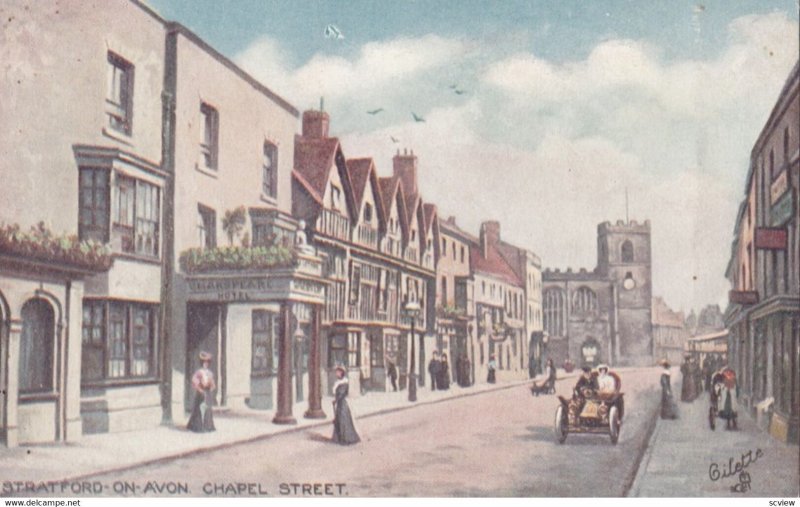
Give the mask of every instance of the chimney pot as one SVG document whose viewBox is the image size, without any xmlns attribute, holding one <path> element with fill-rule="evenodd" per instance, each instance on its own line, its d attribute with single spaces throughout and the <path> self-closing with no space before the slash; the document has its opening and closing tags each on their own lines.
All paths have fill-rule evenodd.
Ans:
<svg viewBox="0 0 800 507">
<path fill-rule="evenodd" d="M 308 110 L 303 113 L 302 128 L 302 133 L 303 137 L 312 138 L 327 138 L 329 133 L 329 115 L 323 111 L 318 111 Z"/>
</svg>

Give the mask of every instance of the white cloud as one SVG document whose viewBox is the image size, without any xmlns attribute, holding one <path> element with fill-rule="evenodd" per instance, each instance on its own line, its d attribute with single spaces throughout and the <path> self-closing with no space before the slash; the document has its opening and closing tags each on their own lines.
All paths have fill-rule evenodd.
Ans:
<svg viewBox="0 0 800 507">
<path fill-rule="evenodd" d="M 419 38 L 402 38 L 386 41 L 368 43 L 361 47 L 354 59 L 325 54 L 315 54 L 305 65 L 294 69 L 287 65 L 287 59 L 277 43 L 266 36 L 256 41 L 234 58 L 236 62 L 256 77 L 268 83 L 279 83 L 274 87 L 296 102 L 305 103 L 319 96 L 329 97 L 334 100 L 357 96 L 364 93 L 379 91 L 383 87 L 396 87 L 405 85 L 427 70 L 438 67 L 460 56 L 466 49 L 460 41 L 440 37 L 436 35 L 427 35 Z"/>
<path fill-rule="evenodd" d="M 289 66 L 282 50 L 270 39 L 258 40 L 235 60 L 270 86 L 302 106 L 314 104 L 321 94 L 329 99 L 334 135 L 342 136 L 347 156 L 374 156 L 381 174 L 391 174 L 391 156 L 397 148 L 411 147 L 419 157 L 422 196 L 438 205 L 443 215 L 455 214 L 462 225 L 475 233 L 482 219 L 500 219 L 504 238 L 535 250 L 549 267 L 594 268 L 596 223 L 625 217 L 625 188 L 629 188 L 631 218 L 652 220 L 654 291 L 674 306 L 685 308 L 723 301 L 728 286 L 724 278 L 733 224 L 751 148 L 798 54 L 796 23 L 778 13 L 742 17 L 729 24 L 728 45 L 713 59 L 665 60 L 659 49 L 644 41 L 611 39 L 599 43 L 583 60 L 558 63 L 518 49 L 494 59 L 491 46 L 476 50 L 474 45 L 436 36 L 369 43 L 349 58 L 318 54 L 297 69 Z M 469 93 L 459 98 L 447 90 L 447 83 L 469 81 Z M 365 109 L 384 106 L 388 113 L 368 118 Z M 426 123 L 412 122 L 409 110 L 425 115 Z"/>
</svg>

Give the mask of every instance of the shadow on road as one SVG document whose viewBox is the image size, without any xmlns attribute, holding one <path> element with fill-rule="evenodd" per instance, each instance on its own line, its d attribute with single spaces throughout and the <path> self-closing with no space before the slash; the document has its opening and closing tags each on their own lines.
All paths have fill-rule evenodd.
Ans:
<svg viewBox="0 0 800 507">
<path fill-rule="evenodd" d="M 527 433 L 523 435 L 519 435 L 514 438 L 524 441 L 532 441 L 549 442 L 556 446 L 560 445 L 565 447 L 574 446 L 584 446 L 589 445 L 593 446 L 605 444 L 612 445 L 608 437 L 601 434 L 570 434 L 564 444 L 558 444 L 552 428 L 546 427 L 526 426 Z"/>
<path fill-rule="evenodd" d="M 308 432 L 308 439 L 312 441 L 327 443 L 331 443 L 333 442 L 331 437 L 322 434 L 317 432 Z"/>
</svg>

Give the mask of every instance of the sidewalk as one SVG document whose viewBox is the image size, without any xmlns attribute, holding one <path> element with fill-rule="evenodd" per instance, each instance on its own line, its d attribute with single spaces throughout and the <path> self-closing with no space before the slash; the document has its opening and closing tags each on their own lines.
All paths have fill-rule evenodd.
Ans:
<svg viewBox="0 0 800 507">
<path fill-rule="evenodd" d="M 676 420 L 658 420 L 649 445 L 628 496 L 650 497 L 797 497 L 800 489 L 798 477 L 800 453 L 797 446 L 781 443 L 757 428 L 754 420 L 740 410 L 738 431 L 725 431 L 725 420 L 718 419 L 716 432 L 711 430 L 708 423 L 709 397 L 704 393 L 692 403 L 678 402 L 680 418 Z M 721 476 L 739 461 L 745 464 L 750 460 L 741 456 L 751 451 L 753 460 L 759 448 L 764 454 L 744 469 L 750 476 L 750 491 L 743 493 L 731 492 L 731 487 L 741 483 L 738 471 L 725 478 Z M 710 479 L 716 470 L 721 474 L 717 480 Z"/>
<path fill-rule="evenodd" d="M 146 464 L 262 439 L 281 434 L 317 427 L 326 435 L 332 428 L 332 397 L 324 396 L 321 405 L 327 415 L 326 419 L 304 419 L 303 414 L 307 408 L 307 401 L 293 404 L 293 413 L 297 420 L 297 425 L 278 425 L 271 423 L 274 411 L 242 410 L 231 410 L 215 413 L 216 433 L 191 433 L 182 426 L 160 426 L 138 431 L 86 435 L 78 442 L 67 444 L 28 445 L 13 449 L 0 449 L 0 475 L 6 481 L 54 481 L 73 480 L 103 472 L 126 469 Z M 481 383 L 465 388 L 452 384 L 449 390 L 432 392 L 426 387 L 417 388 L 418 402 L 409 403 L 407 391 L 387 392 L 370 392 L 348 399 L 355 419 L 473 395 L 530 384 L 530 379 L 489 384 Z M 564 378 L 564 372 L 559 372 L 559 378 Z"/>
</svg>

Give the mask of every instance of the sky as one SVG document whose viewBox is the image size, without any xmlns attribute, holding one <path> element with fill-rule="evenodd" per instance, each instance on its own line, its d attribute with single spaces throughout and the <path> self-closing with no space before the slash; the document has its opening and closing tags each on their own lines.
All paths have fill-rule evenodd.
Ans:
<svg viewBox="0 0 800 507">
<path fill-rule="evenodd" d="M 729 257 L 736 211 L 743 197 L 750 152 L 798 56 L 798 0 L 686 1 L 436 1 L 405 1 L 147 0 L 165 18 L 182 23 L 299 109 L 318 108 L 321 96 L 331 117 L 331 135 L 341 137 L 346 157 L 373 156 L 381 176 L 391 174 L 391 158 L 397 149 L 413 149 L 418 158 L 422 198 L 438 205 L 440 217 L 455 215 L 460 226 L 476 235 L 481 220 L 499 219 L 504 240 L 537 252 L 546 268 L 595 268 L 597 223 L 626 218 L 626 188 L 630 220 L 651 220 L 653 294 L 664 298 L 672 308 L 685 311 L 716 303 L 724 308 L 729 287 L 724 274 Z M 325 26 L 335 24 L 344 38 L 325 38 Z M 426 119 L 416 123 L 411 113 Z"/>
</svg>

